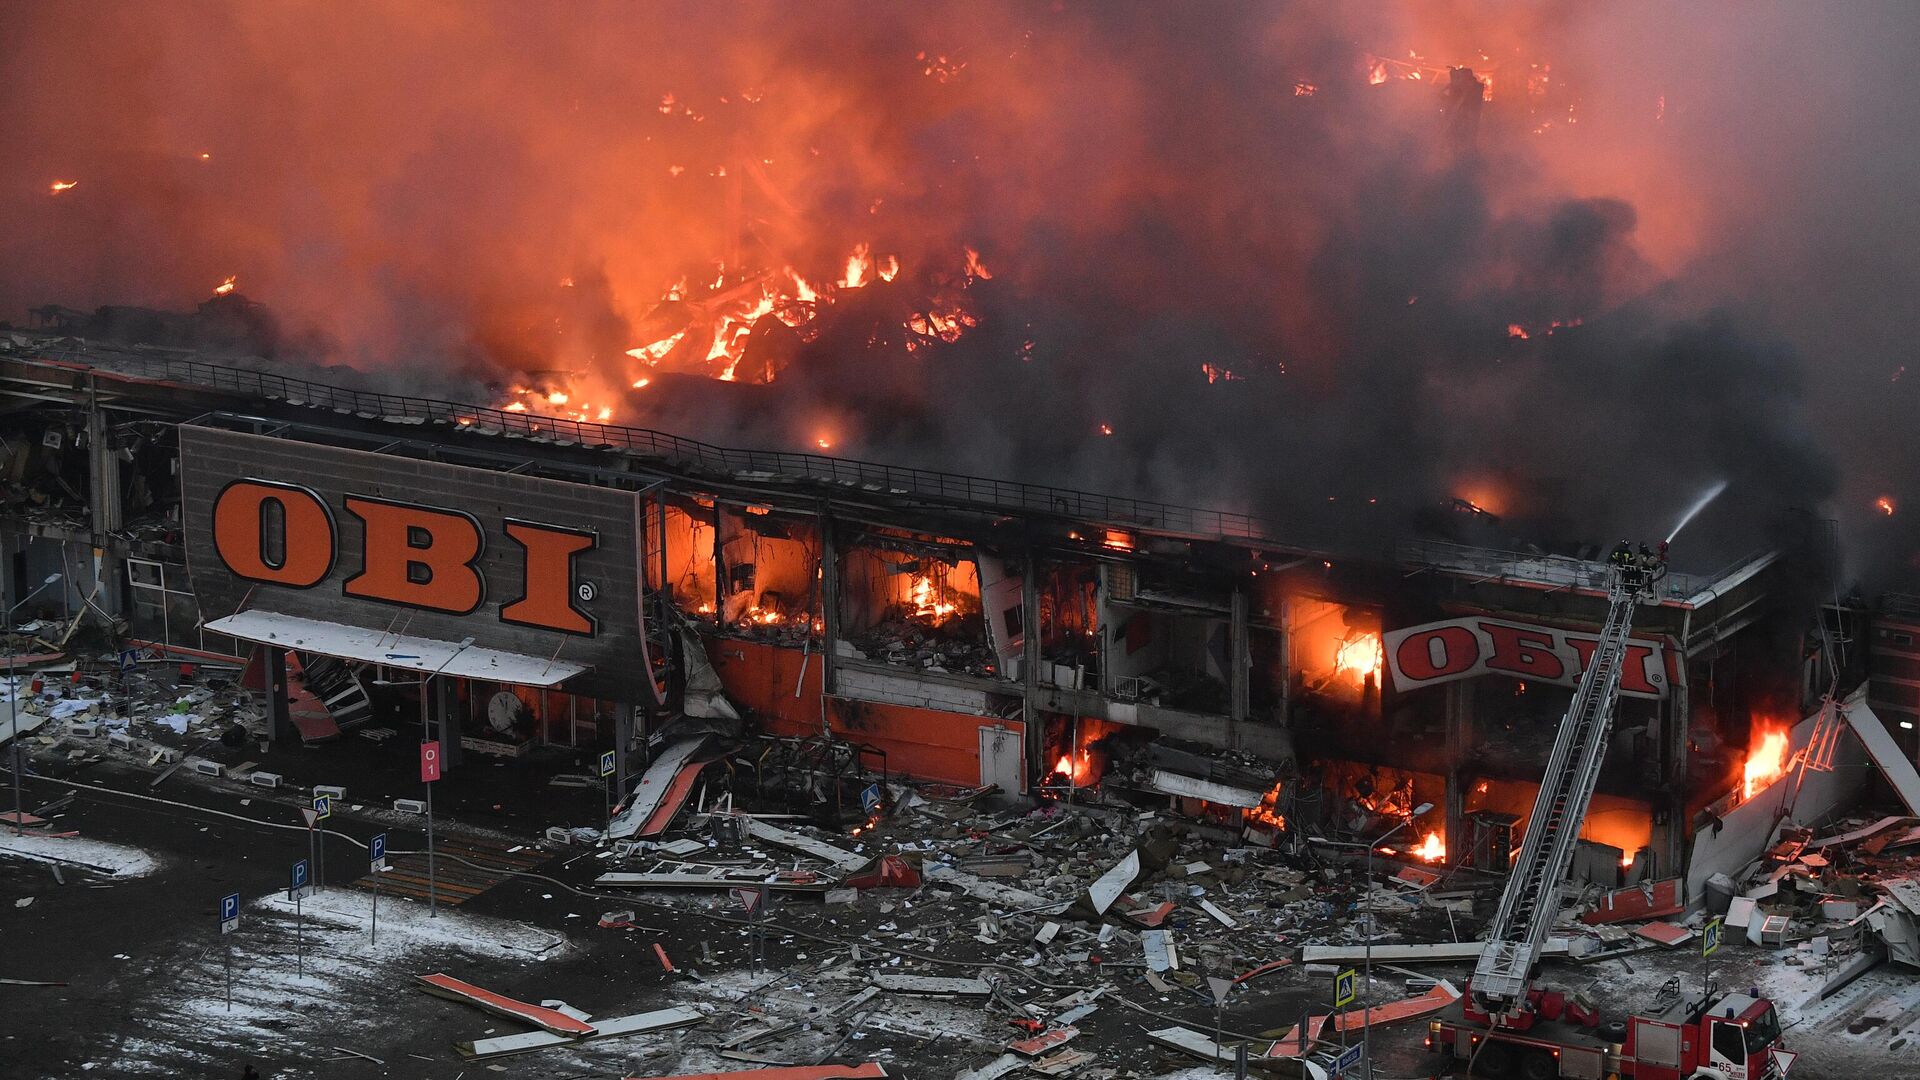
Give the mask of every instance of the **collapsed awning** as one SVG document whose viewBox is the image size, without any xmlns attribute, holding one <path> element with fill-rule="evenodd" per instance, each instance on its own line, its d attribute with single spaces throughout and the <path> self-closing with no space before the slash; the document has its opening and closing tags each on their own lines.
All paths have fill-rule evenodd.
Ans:
<svg viewBox="0 0 1920 1080">
<path fill-rule="evenodd" d="M 554 687 L 589 669 L 578 663 L 473 646 L 463 648 L 456 642 L 393 633 L 255 609 L 209 622 L 204 629 L 238 639 L 320 655 L 448 676 L 530 686 Z"/>
</svg>

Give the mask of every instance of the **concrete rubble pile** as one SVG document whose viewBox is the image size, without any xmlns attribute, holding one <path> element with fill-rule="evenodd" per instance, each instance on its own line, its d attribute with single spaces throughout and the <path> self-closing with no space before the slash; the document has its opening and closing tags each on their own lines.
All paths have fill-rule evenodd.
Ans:
<svg viewBox="0 0 1920 1080">
<path fill-rule="evenodd" d="M 1804 828 L 1786 827 L 1778 840 L 1739 882 L 1718 874 L 1707 882 L 1707 909 L 1725 917 L 1727 925 L 1753 945 L 1783 950 L 1783 963 L 1833 972 L 1834 981 L 1823 990 L 1828 993 L 1883 961 L 1920 971 L 1920 818 L 1891 816 L 1840 821 L 1819 836 Z"/>
<path fill-rule="evenodd" d="M 769 984 L 808 988 L 800 1016 L 776 1016 L 778 995 L 755 997 L 769 1029 L 751 1029 L 759 1062 L 805 1058 L 780 1048 L 821 1028 L 856 1040 L 863 1030 L 917 1031 L 957 1043 L 958 1074 L 980 1080 L 1017 1071 L 1096 1077 L 1153 1076 L 1196 1052 L 1207 1058 L 1247 1041 L 1262 1071 L 1297 1074 L 1336 1037 L 1325 1016 L 1314 1018 L 1320 1037 L 1283 1045 L 1282 1034 L 1328 1004 L 1320 966 L 1299 970 L 1302 946 L 1362 942 L 1357 913 L 1371 910 L 1381 922 L 1375 944 L 1469 931 L 1477 885 L 1436 896 L 1427 891 L 1438 876 L 1380 860 L 1384 884 L 1368 890 L 1358 867 L 1246 844 L 1234 828 L 1138 807 L 1053 802 L 1028 810 L 985 791 L 930 794 L 894 784 L 868 823 L 845 836 L 822 832 L 780 815 L 750 815 L 725 806 L 693 810 L 678 828 L 652 840 L 620 841 L 599 853 L 605 868 L 593 885 L 737 924 L 745 957 L 758 971 L 756 933 L 793 952 Z M 738 963 L 724 927 L 699 956 L 674 961 L 681 966 Z M 1216 994 L 1233 1016 L 1222 1028 L 1241 1035 L 1213 1043 Z M 644 917 L 616 909 L 601 918 L 605 929 L 629 929 Z M 1435 982 L 1415 978 L 1405 997 L 1433 995 Z M 1157 1050 L 1141 1043 L 1140 1026 L 1154 1030 Z M 1403 995 L 1383 988 L 1376 1005 Z"/>
</svg>

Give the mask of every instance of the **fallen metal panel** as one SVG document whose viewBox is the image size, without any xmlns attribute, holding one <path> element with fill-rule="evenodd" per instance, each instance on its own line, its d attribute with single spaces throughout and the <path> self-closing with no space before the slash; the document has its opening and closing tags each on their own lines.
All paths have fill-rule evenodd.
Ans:
<svg viewBox="0 0 1920 1080">
<path fill-rule="evenodd" d="M 760 841 L 800 852 L 827 862 L 843 870 L 857 870 L 867 865 L 873 857 L 859 855 L 827 843 L 793 832 L 776 827 L 754 818 L 746 818 L 747 833 Z"/>
<path fill-rule="evenodd" d="M 689 1006 L 669 1009 L 604 1020 L 596 1024 L 594 1035 L 579 1038 L 557 1035 L 545 1030 L 455 1044 L 456 1051 L 469 1060 L 492 1059 L 586 1041 L 638 1034 L 695 1025 L 704 1021 L 704 1015 Z"/>
<path fill-rule="evenodd" d="M 1137 848 L 1091 883 L 1085 895 L 1096 915 L 1104 915 L 1114 902 L 1132 883 L 1141 873 L 1141 863 L 1140 854 Z"/>
<path fill-rule="evenodd" d="M 1331 1017 L 1330 1028 L 1352 1032 L 1356 1029 L 1395 1023 L 1424 1016 L 1436 1012 L 1458 1000 L 1461 995 L 1449 982 L 1442 980 L 1433 989 L 1422 995 L 1397 1002 L 1341 1013 Z"/>
<path fill-rule="evenodd" d="M 1682 926 L 1662 921 L 1654 921 L 1638 928 L 1633 932 L 1638 936 L 1670 948 L 1692 939 L 1694 932 Z"/>
<path fill-rule="evenodd" d="M 991 988 L 987 982 L 980 979 L 937 977 L 887 973 L 872 975 L 872 983 L 884 990 L 904 993 L 935 994 L 985 997 L 991 995 Z"/>
<path fill-rule="evenodd" d="M 1029 1070 L 1042 1075 L 1060 1075 L 1071 1071 L 1094 1060 L 1096 1055 L 1092 1053 L 1072 1050 L 1063 1050 L 1048 1057 L 1035 1061 L 1029 1065 Z"/>
<path fill-rule="evenodd" d="M 1053 1030 L 1029 1039 L 1016 1041 L 1007 1045 L 1007 1050 L 1029 1057 L 1037 1057 L 1048 1051 L 1060 1047 L 1080 1034 L 1077 1028 L 1069 1026 Z"/>
<path fill-rule="evenodd" d="M 1841 834 L 1833 835 L 1814 840 L 1806 845 L 1806 850 L 1817 851 L 1836 844 L 1846 844 L 1865 839 L 1893 826 L 1904 822 L 1910 819 L 1896 816 L 1889 816 L 1872 823 Z"/>
<path fill-rule="evenodd" d="M 791 892 L 824 892 L 830 887 L 826 881 L 802 881 L 771 879 L 767 876 L 729 876 L 723 873 L 698 874 L 610 872 L 595 878 L 595 885 L 631 888 L 685 888 L 728 889 L 765 884 L 771 890 Z"/>
<path fill-rule="evenodd" d="M 653 813 L 633 833 L 641 838 L 650 838 L 663 833 L 685 804 L 706 764 L 703 760 L 696 759 L 683 765 L 673 778 Z"/>
<path fill-rule="evenodd" d="M 680 741 L 666 748 L 647 769 L 622 812 L 611 823 L 607 836 L 613 839 L 631 838 L 642 823 L 650 819 L 663 801 L 681 770 L 706 741 L 705 735 Z"/>
<path fill-rule="evenodd" d="M 595 1034 L 596 1028 L 561 1012 L 501 995 L 442 973 L 416 976 L 428 993 L 473 1005 L 487 1012 L 536 1026 L 556 1034 L 575 1038 Z"/>
<path fill-rule="evenodd" d="M 4 746 L 18 734 L 23 736 L 31 733 L 45 724 L 48 718 L 46 715 L 16 711 L 14 715 L 0 722 L 0 746 Z"/>
<path fill-rule="evenodd" d="M 1683 911 L 1679 878 L 1672 878 L 1614 890 L 1601 898 L 1595 909 L 1579 916 L 1580 921 L 1589 925 L 1651 920 Z"/>
<path fill-rule="evenodd" d="M 1237 921 L 1210 901 L 1202 898 L 1199 902 L 1201 909 L 1227 929 L 1238 929 Z"/>
<path fill-rule="evenodd" d="M 1016 1054 L 1007 1053 L 975 1069 L 960 1075 L 956 1080 L 994 1080 L 1025 1065 L 1025 1061 Z"/>
<path fill-rule="evenodd" d="M 1167 1047 L 1185 1052 L 1209 1061 L 1220 1061 L 1231 1060 L 1232 1055 L 1206 1035 L 1194 1030 L 1176 1026 L 1146 1032 L 1147 1037 L 1152 1041 Z"/>
<path fill-rule="evenodd" d="M 1905 756 L 1882 722 L 1864 701 L 1854 700 L 1841 707 L 1841 711 L 1875 763 L 1903 801 L 1910 814 L 1920 815 L 1920 773 Z"/>
<path fill-rule="evenodd" d="M 1165 930 L 1149 930 L 1141 935 L 1143 952 L 1148 970 L 1158 973 L 1177 968 L 1175 946 L 1170 936 L 1170 932 Z"/>
<path fill-rule="evenodd" d="M 953 884 L 969 895 L 990 903 L 1003 904 L 1018 910 L 1056 912 L 1064 909 L 1067 905 L 1027 891 L 985 880 L 943 864 L 931 864 L 923 867 L 923 877 L 929 881 Z"/>
<path fill-rule="evenodd" d="M 1168 794 L 1200 799 L 1216 804 L 1245 809 L 1255 809 L 1261 805 L 1266 793 L 1237 788 L 1157 768 L 1153 772 L 1147 786 L 1153 790 Z"/>
<path fill-rule="evenodd" d="M 890 1075 L 877 1063 L 870 1062 L 857 1066 L 837 1065 L 777 1067 L 722 1073 L 684 1074 L 649 1078 L 628 1077 L 624 1080 L 885 1080 Z"/>
<path fill-rule="evenodd" d="M 1313 1061 L 1270 1054 L 1271 1046 L 1264 1042 L 1249 1043 L 1249 1063 L 1264 1075 L 1279 1077 L 1285 1080 L 1326 1080 L 1328 1074 L 1325 1068 Z M 1232 1062 L 1234 1055 L 1232 1049 L 1217 1044 L 1208 1036 L 1194 1030 L 1176 1026 L 1145 1032 L 1148 1040 L 1211 1062 Z"/>
<path fill-rule="evenodd" d="M 1384 962 L 1407 963 L 1470 960 L 1478 957 L 1485 947 L 1484 940 L 1454 943 L 1408 944 L 1375 944 L 1371 950 L 1372 960 Z M 1302 948 L 1301 963 L 1324 963 L 1364 960 L 1366 953 L 1364 943 L 1353 945 L 1309 945 Z M 1549 938 L 1542 955 L 1567 955 L 1570 950 L 1569 938 Z"/>
<path fill-rule="evenodd" d="M 739 711 L 725 696 L 723 686 L 700 638 L 689 628 L 682 626 L 680 633 L 686 670 L 686 680 L 683 710 L 689 716 L 708 719 L 740 720 Z"/>
</svg>

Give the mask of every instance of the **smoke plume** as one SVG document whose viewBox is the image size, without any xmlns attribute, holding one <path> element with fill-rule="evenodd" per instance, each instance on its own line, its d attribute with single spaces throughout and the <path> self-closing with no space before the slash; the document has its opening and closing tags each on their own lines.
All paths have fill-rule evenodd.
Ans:
<svg viewBox="0 0 1920 1080">
<path fill-rule="evenodd" d="M 1251 4 L 1194 11 L 1148 4 L 282 4 L 21 8 L 0 50 L 0 141 L 11 149 L 0 243 L 0 314 L 19 319 L 33 304 L 193 306 L 230 275 L 285 326 L 285 358 L 348 365 L 379 381 L 491 399 L 556 380 L 615 419 L 739 445 L 780 445 L 1258 512 L 1308 537 L 1387 537 L 1454 497 L 1501 515 L 1499 542 L 1656 537 L 1711 482 L 1730 489 L 1683 537 L 1684 562 L 1706 565 L 1768 541 L 1768 522 L 1789 506 L 1840 516 L 1862 569 L 1885 577 L 1920 550 L 1912 376 L 1902 377 L 1916 257 L 1909 234 L 1915 14 L 1895 8 Z M 763 273 L 833 283 L 860 244 L 900 262 L 898 277 L 839 292 L 800 333 L 763 318 L 747 347 L 779 353 L 770 384 L 629 358 L 680 305 Z M 902 327 L 937 294 L 961 295 L 975 326 L 908 350 Z M 969 247 L 992 276 L 963 273 Z"/>
</svg>

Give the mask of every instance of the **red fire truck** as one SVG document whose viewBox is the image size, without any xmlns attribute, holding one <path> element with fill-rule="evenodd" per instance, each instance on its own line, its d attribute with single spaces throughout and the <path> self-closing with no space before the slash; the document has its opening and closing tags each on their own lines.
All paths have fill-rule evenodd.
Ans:
<svg viewBox="0 0 1920 1080">
<path fill-rule="evenodd" d="M 1589 1027 L 1565 1012 L 1551 1020 L 1539 1015 L 1526 1030 L 1491 1028 L 1467 1019 L 1466 998 L 1429 1022 L 1427 1049 L 1471 1065 L 1472 1075 L 1498 1080 L 1554 1080 L 1561 1077 L 1582 1080 L 1777 1080 L 1785 1077 L 1796 1056 L 1781 1044 L 1781 1031 L 1772 1003 L 1753 992 L 1721 994 L 1708 1006 L 1700 996 L 1677 997 L 1662 1009 L 1610 1023 Z"/>
<path fill-rule="evenodd" d="M 1785 1076 L 1794 1056 L 1784 1049 L 1774 1007 L 1756 992 L 1687 998 L 1675 986 L 1653 1013 L 1602 1026 L 1599 1011 L 1583 997 L 1544 989 L 1533 982 L 1548 934 L 1562 901 L 1562 888 L 1603 761 L 1619 692 L 1627 641 L 1636 605 L 1650 600 L 1667 567 L 1643 554 L 1637 558 L 1620 545 L 1607 580 L 1609 607 L 1602 633 L 1558 731 L 1547 770 L 1498 909 L 1464 996 L 1429 1025 L 1428 1049 L 1468 1063 L 1474 1075 L 1522 1080 L 1769 1080 Z"/>
</svg>

